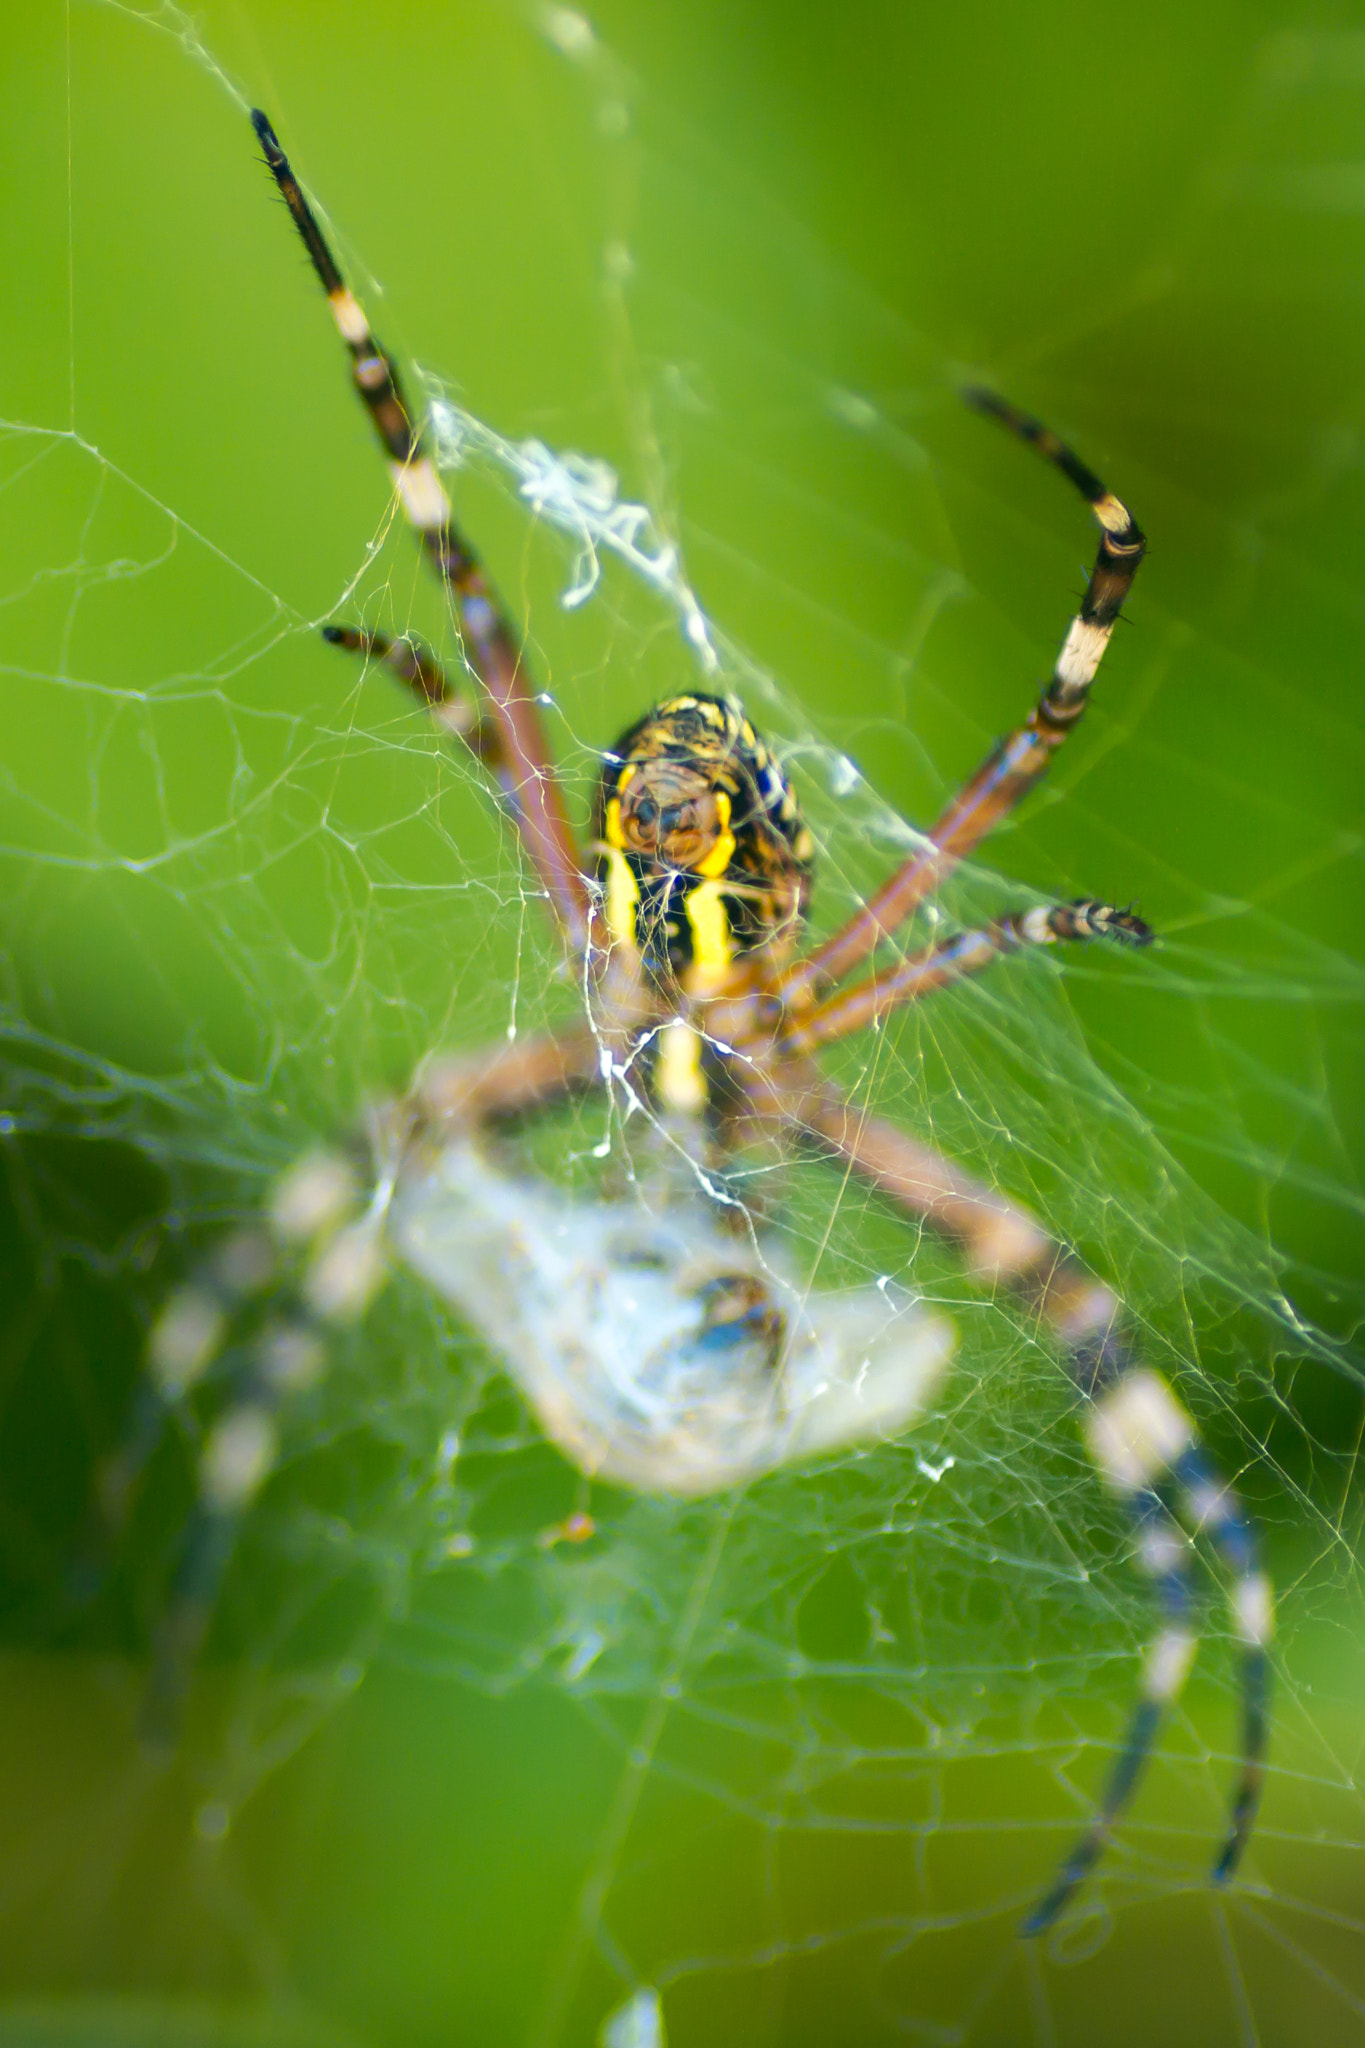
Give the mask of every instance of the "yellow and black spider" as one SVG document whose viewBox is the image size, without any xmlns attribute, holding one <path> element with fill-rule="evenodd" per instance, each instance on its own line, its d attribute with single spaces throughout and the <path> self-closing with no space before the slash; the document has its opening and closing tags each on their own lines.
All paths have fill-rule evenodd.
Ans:
<svg viewBox="0 0 1365 2048">
<path fill-rule="evenodd" d="M 345 625 L 326 628 L 329 641 L 387 665 L 489 771 L 516 826 L 584 995 L 575 1024 L 425 1069 L 407 1095 L 370 1112 L 360 1165 L 343 1149 L 312 1155 L 280 1180 L 262 1226 L 239 1232 L 165 1308 L 151 1336 L 151 1382 L 161 1401 L 181 1399 L 220 1354 L 244 1309 L 291 1286 L 293 1307 L 258 1317 L 238 1390 L 204 1441 L 195 1516 L 162 1638 L 154 1694 L 164 1710 L 182 1684 L 239 1519 L 274 1464 L 279 1406 L 323 1368 L 325 1329 L 367 1306 L 395 1249 L 475 1321 L 505 1358 L 547 1432 L 586 1472 L 650 1491 L 705 1494 L 858 1439 L 896 1436 L 919 1412 L 953 1344 L 943 1319 L 880 1288 L 812 1294 L 729 1191 L 728 1161 L 799 1149 L 834 1159 L 897 1210 L 949 1236 L 975 1275 L 1010 1288 L 1050 1330 L 1076 1392 L 1091 1460 L 1126 1505 L 1161 1614 L 1127 1733 L 1092 1821 L 1023 1925 L 1033 1935 L 1050 1926 L 1102 1852 L 1137 1783 L 1163 1711 L 1179 1692 L 1196 1648 L 1191 1528 L 1208 1536 L 1226 1567 L 1243 1664 L 1243 1759 L 1215 1877 L 1233 1873 L 1252 1825 L 1263 1775 L 1271 1594 L 1248 1518 L 1199 1445 L 1193 1419 L 1133 1346 L 1117 1296 L 1014 1202 L 843 1095 L 815 1064 L 819 1050 L 1020 948 L 1106 935 L 1142 945 L 1152 936 L 1133 913 L 1089 900 L 1024 911 L 879 962 L 875 956 L 1036 782 L 1076 724 L 1146 544 L 1125 506 L 1049 431 L 984 391 L 967 398 L 1032 445 L 1080 491 L 1102 529 L 1097 560 L 1051 677 L 1027 720 L 1000 743 L 916 848 L 842 929 L 803 955 L 798 948 L 812 878 L 812 841 L 785 773 L 733 696 L 684 691 L 652 709 L 606 752 L 590 848 L 576 844 L 517 641 L 451 508 L 390 361 L 344 281 L 267 119 L 252 122 L 351 355 L 353 380 L 382 441 L 399 500 L 452 603 L 477 703 L 419 646 Z M 589 1200 L 503 1168 L 484 1139 L 497 1126 L 597 1087 L 647 1108 L 680 1170 L 647 1198 Z M 106 1470 L 106 1503 L 118 1508 L 144 1455 L 132 1444 Z"/>
</svg>

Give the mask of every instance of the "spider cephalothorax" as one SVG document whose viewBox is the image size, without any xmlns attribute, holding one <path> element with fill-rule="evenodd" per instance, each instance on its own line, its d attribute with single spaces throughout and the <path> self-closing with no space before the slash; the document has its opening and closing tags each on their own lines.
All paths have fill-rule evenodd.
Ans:
<svg viewBox="0 0 1365 2048">
<path fill-rule="evenodd" d="M 808 892 L 813 844 L 783 768 L 753 727 L 737 699 L 689 693 L 664 701 L 624 733 L 607 755 L 598 800 L 597 839 L 607 922 L 613 943 L 634 949 L 651 981 L 675 984 L 679 992 L 702 1000 L 725 990 L 741 957 L 761 951 L 769 962 L 791 953 Z"/>
<path fill-rule="evenodd" d="M 172 1299 L 151 1335 L 149 1375 L 167 1405 L 190 1395 L 245 1315 L 265 1331 L 241 1347 L 237 1390 L 204 1437 L 196 1529 L 163 1639 L 162 1692 L 172 1691 L 229 1552 L 232 1528 L 272 1469 L 278 1407 L 323 1356 L 320 1331 L 362 1311 L 384 1277 L 386 1244 L 423 1272 L 500 1348 L 546 1430 L 584 1470 L 652 1491 L 694 1493 L 737 1484 L 785 1462 L 906 1428 L 951 1347 L 940 1318 L 904 1315 L 879 1284 L 840 1297 L 791 1272 L 747 1208 L 743 1235 L 720 1230 L 726 1151 L 758 1134 L 785 1156 L 818 1152 L 910 1220 L 952 1239 L 976 1278 L 1013 1294 L 1051 1337 L 1077 1396 L 1092 1464 L 1126 1508 L 1161 1618 L 1098 1810 L 1023 1929 L 1047 1928 L 1105 1849 L 1196 1648 L 1192 1526 L 1224 1565 L 1242 1670 L 1241 1768 L 1215 1876 L 1229 1876 L 1248 1837 L 1262 1781 L 1271 1597 L 1249 1518 L 1199 1446 L 1195 1422 L 1151 1365 L 1117 1295 L 1006 1193 L 939 1155 L 901 1124 L 844 1093 L 818 1066 L 819 1051 L 1020 951 L 1107 935 L 1145 944 L 1142 920 L 1092 899 L 1034 907 L 904 949 L 905 926 L 1027 793 L 1074 730 L 1146 543 L 1127 509 L 1054 435 L 990 394 L 968 394 L 1069 478 L 1102 529 L 1084 601 L 1032 713 L 992 751 L 892 874 L 838 931 L 797 955 L 813 847 L 782 769 L 731 696 L 676 695 L 631 727 L 605 759 L 592 849 L 578 844 L 515 633 L 462 533 L 388 359 L 346 283 L 266 118 L 254 127 L 329 301 L 404 508 L 449 599 L 478 699 L 417 644 L 342 625 L 326 637 L 391 669 L 491 775 L 513 820 L 585 999 L 574 1021 L 425 1067 L 409 1092 L 369 1115 L 375 1186 L 367 1207 L 354 1171 L 333 1152 L 284 1177 L 267 1220 Z M 488 1130 L 592 1088 L 613 1090 L 631 1116 L 651 1094 L 686 1199 L 569 1201 L 552 1183 L 507 1177 L 484 1157 Z M 262 1320 L 255 1297 L 287 1281 L 291 1308 Z M 123 1498 L 140 1454 L 134 1445 L 109 1490 Z"/>
</svg>

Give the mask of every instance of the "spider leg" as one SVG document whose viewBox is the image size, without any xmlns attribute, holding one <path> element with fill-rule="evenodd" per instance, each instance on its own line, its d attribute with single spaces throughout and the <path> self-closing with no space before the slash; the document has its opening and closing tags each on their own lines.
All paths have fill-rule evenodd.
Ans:
<svg viewBox="0 0 1365 2048">
<path fill-rule="evenodd" d="M 1243 1721 L 1242 1766 L 1232 1805 L 1226 1839 L 1212 1871 L 1215 1882 L 1226 1882 L 1238 1867 L 1256 1816 L 1263 1788 L 1269 1725 L 1270 1674 L 1267 1647 L 1273 1628 L 1272 1595 L 1269 1581 L 1260 1565 L 1257 1530 L 1233 1492 L 1211 1464 L 1201 1446 L 1192 1442 L 1173 1467 L 1173 1476 L 1181 1491 L 1186 1516 L 1193 1526 L 1205 1532 L 1234 1578 L 1234 1601 L 1243 1660 Z"/>
<path fill-rule="evenodd" d="M 889 938 L 1037 782 L 1084 713 L 1093 679 L 1145 552 L 1145 539 L 1129 511 L 1069 449 L 1040 423 L 985 390 L 966 391 L 966 402 L 1000 421 L 1057 467 L 1085 498 L 1102 530 L 1098 552 L 1078 616 L 1073 619 L 1050 679 L 1027 721 L 1005 737 L 932 827 L 927 840 L 889 878 L 846 925 L 788 970 L 778 988 L 788 1005 L 797 1009 L 821 983 L 839 980 Z"/>
<path fill-rule="evenodd" d="M 1088 1452 L 1103 1481 L 1128 1505 L 1138 1527 L 1140 1560 L 1157 1585 L 1166 1624 L 1148 1654 L 1138 1702 L 1095 1819 L 1022 1930 L 1035 1935 L 1051 1924 L 1098 1857 L 1139 1782 L 1163 1709 L 1178 1694 L 1192 1652 L 1179 1525 L 1160 1499 L 1169 1488 L 1186 1522 L 1209 1538 L 1228 1572 L 1232 1630 L 1241 1647 L 1242 1759 L 1223 1844 L 1211 1874 L 1224 1883 L 1237 1868 L 1257 1811 L 1264 1775 L 1273 1597 L 1252 1521 L 1199 1443 L 1196 1425 L 1161 1375 L 1147 1365 L 1124 1332 L 1122 1307 L 1114 1293 L 1052 1239 L 1027 1211 L 971 1177 L 885 1119 L 863 1115 L 808 1064 L 802 1061 L 770 1081 L 766 1114 L 785 1115 L 805 1142 L 840 1160 L 885 1198 L 958 1242 L 977 1275 L 1003 1283 L 1037 1311 L 1061 1345 L 1066 1370 L 1078 1392 Z"/>
<path fill-rule="evenodd" d="M 369 1136 L 376 1183 L 368 1202 L 352 1160 L 336 1150 L 309 1154 L 275 1182 L 263 1227 L 235 1233 L 166 1302 L 148 1337 L 148 1369 L 124 1443 L 105 1464 L 97 1484 L 102 1550 L 127 1517 L 133 1494 L 169 1413 L 189 1415 L 211 1378 L 226 1384 L 227 1395 L 202 1437 L 196 1464 L 196 1498 L 180 1544 L 169 1600 L 158 1628 L 142 1715 L 142 1737 L 156 1748 L 175 1743 L 181 1704 L 245 1515 L 279 1460 L 281 1412 L 323 1378 L 337 1332 L 363 1315 L 387 1278 L 385 1227 L 389 1197 L 408 1147 L 439 1143 L 452 1128 L 470 1130 L 513 1118 L 602 1079 L 603 1044 L 587 1023 L 498 1047 L 487 1054 L 431 1062 L 410 1095 L 373 1115 Z"/>
<path fill-rule="evenodd" d="M 150 1370 L 167 1401 L 183 1406 L 217 1364 L 229 1382 L 229 1396 L 203 1437 L 197 1460 L 195 1503 L 183 1535 L 169 1599 L 157 1630 L 141 1721 L 142 1738 L 152 1746 L 169 1747 L 177 1735 L 180 1705 L 245 1513 L 278 1462 L 280 1409 L 319 1380 L 327 1365 L 328 1339 L 336 1328 L 361 1316 L 385 1278 L 382 1199 L 359 1215 L 360 1184 L 348 1160 L 338 1153 L 316 1153 L 302 1160 L 276 1183 L 267 1211 L 268 1231 L 249 1235 L 264 1244 L 249 1283 L 228 1294 L 217 1281 L 221 1255 L 172 1296 L 150 1333 Z M 272 1289 L 284 1293 L 286 1308 L 257 1317 L 257 1329 L 235 1344 L 241 1322 Z"/>
<path fill-rule="evenodd" d="M 380 662 L 426 706 L 440 730 L 463 741 L 474 757 L 504 780 L 507 772 L 502 729 L 491 716 L 484 714 L 451 681 L 433 653 L 422 642 L 352 627 L 329 625 L 322 629 L 324 640 L 368 661 Z"/>
<path fill-rule="evenodd" d="M 601 1082 L 612 1054 L 611 1033 L 604 1037 L 602 1023 L 596 1018 L 563 1029 L 509 1042 L 471 1055 L 444 1055 L 428 1063 L 418 1079 L 409 1101 L 420 1125 L 467 1130 L 509 1121 Z M 623 1018 L 620 1027 L 624 1033 L 629 1027 Z"/>
<path fill-rule="evenodd" d="M 1151 1753 L 1164 1711 L 1180 1693 L 1198 1644 L 1192 1623 L 1194 1592 L 1189 1541 L 1159 1494 L 1151 1489 L 1135 1497 L 1131 1507 L 1139 1564 L 1154 1582 L 1164 1624 L 1145 1660 L 1136 1701 L 1094 1818 L 1060 1867 L 1051 1885 L 1020 1925 L 1020 1933 L 1032 1937 L 1047 1931 L 1103 1855 L 1116 1824 L 1131 1801 Z"/>
<path fill-rule="evenodd" d="M 454 523 L 447 494 L 425 449 L 393 364 L 371 332 L 366 317 L 346 283 L 265 114 L 254 110 L 251 118 L 267 164 L 294 221 L 351 356 L 354 383 L 386 453 L 401 506 L 452 601 L 469 665 L 487 692 L 492 721 L 502 737 L 493 768 L 570 948 L 577 954 L 587 946 L 593 922 L 592 903 L 532 692 L 523 673 L 521 650 L 475 554 Z"/>
<path fill-rule="evenodd" d="M 1256 1531 L 1229 1484 L 1218 1475 L 1197 1439 L 1196 1426 L 1160 1376 L 1142 1363 L 1113 1325 L 1118 1304 L 1104 1333 L 1074 1347 L 1069 1365 L 1087 1403 L 1084 1421 L 1090 1457 L 1110 1487 L 1126 1502 L 1137 1529 L 1139 1561 L 1156 1582 L 1167 1625 L 1148 1653 L 1136 1706 L 1095 1817 L 1020 1930 L 1029 1937 L 1047 1931 L 1102 1853 L 1116 1823 L 1133 1796 L 1165 1709 L 1180 1695 L 1198 1640 L 1187 1623 L 1191 1600 L 1185 1537 L 1162 1492 L 1171 1489 L 1186 1522 L 1208 1535 L 1231 1575 L 1230 1608 L 1242 1652 L 1242 1759 L 1223 1845 L 1210 1872 L 1215 1883 L 1226 1883 L 1238 1865 L 1256 1815 L 1264 1778 L 1269 1675 L 1267 1648 L 1273 1624 L 1271 1587 L 1259 1563 Z M 1078 1268 L 1070 1276 L 1073 1298 Z"/>
<path fill-rule="evenodd" d="M 275 1271 L 276 1250 L 266 1230 L 248 1229 L 233 1233 L 203 1262 L 193 1282 L 175 1289 L 166 1299 L 148 1337 L 146 1369 L 138 1383 L 120 1443 L 98 1466 L 85 1536 L 73 1574 L 73 1592 L 82 1601 L 93 1598 L 103 1584 L 112 1550 L 124 1534 L 143 1474 L 162 1441 L 169 1418 L 185 1413 L 189 1397 L 214 1366 L 236 1317 L 247 1302 L 268 1285 Z"/>
<path fill-rule="evenodd" d="M 920 1000 L 953 983 L 983 971 L 1000 957 L 1030 946 L 1110 936 L 1138 946 L 1150 944 L 1154 933 L 1132 912 L 1082 897 L 1071 904 L 1037 908 L 958 933 L 898 962 L 894 967 L 848 989 L 839 989 L 817 1005 L 785 1018 L 778 1037 L 783 1052 L 807 1054 L 879 1021 L 894 1009 Z"/>
</svg>

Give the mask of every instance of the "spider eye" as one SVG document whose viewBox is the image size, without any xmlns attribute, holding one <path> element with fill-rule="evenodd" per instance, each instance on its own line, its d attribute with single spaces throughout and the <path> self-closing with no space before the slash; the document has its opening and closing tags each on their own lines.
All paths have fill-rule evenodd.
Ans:
<svg viewBox="0 0 1365 2048">
<path fill-rule="evenodd" d="M 667 805 L 661 813 L 660 820 L 661 831 L 665 836 L 669 836 L 683 829 L 690 821 L 691 807 L 683 804 Z"/>
<path fill-rule="evenodd" d="M 647 830 L 653 827 L 658 817 L 658 809 L 652 798 L 644 797 L 635 807 L 635 819 L 640 829 Z"/>
</svg>

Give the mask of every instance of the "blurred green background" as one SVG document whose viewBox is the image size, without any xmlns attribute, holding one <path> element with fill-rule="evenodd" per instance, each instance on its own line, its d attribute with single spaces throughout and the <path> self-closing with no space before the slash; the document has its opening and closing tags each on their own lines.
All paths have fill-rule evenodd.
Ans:
<svg viewBox="0 0 1365 2048">
<path fill-rule="evenodd" d="M 32 7 L 8 31 L 0 593 L 2 952 L 7 1002 L 0 1550 L 4 1574 L 0 2041 L 588 2043 L 638 1984 L 659 1986 L 670 2043 L 1343 2043 L 1365 2038 L 1358 1330 L 1361 1290 L 1360 649 L 1365 631 L 1365 8 L 1149 5 L 1138 25 L 1074 5 L 847 8 L 607 0 L 587 40 L 566 10 L 395 4 L 378 12 L 208 2 L 198 10 Z M 868 1091 L 1036 1205 L 1118 1279 L 1266 1526 L 1283 1612 L 1276 1769 L 1243 1886 L 1221 1899 L 1203 1886 L 1234 1736 L 1228 1648 L 1216 1641 L 1092 1903 L 1044 1950 L 1018 1944 L 1017 1917 L 1086 1812 L 1129 1693 L 1144 1613 L 1047 1359 L 926 1252 L 928 1283 L 962 1308 L 960 1375 L 932 1442 L 961 1468 L 937 1489 L 899 1453 L 696 1511 L 593 1498 L 604 1536 L 580 1556 L 544 1550 L 537 1533 L 584 1497 L 468 1343 L 408 1288 L 343 1359 L 243 1545 L 179 1758 L 151 1763 L 132 1738 L 145 1644 L 190 1482 L 174 1445 L 156 1466 L 127 1560 L 93 1609 L 71 1597 L 94 1462 L 117 1439 L 155 1301 L 275 1168 L 440 1042 L 474 1044 L 563 1001 L 509 835 L 382 678 L 360 683 L 313 630 L 338 614 L 442 634 L 441 611 L 390 508 L 325 315 L 228 85 L 269 110 L 384 338 L 504 433 L 603 456 L 676 538 L 709 614 L 777 688 L 760 713 L 795 749 L 828 851 L 820 916 L 833 921 L 895 853 L 873 801 L 829 794 L 829 761 L 845 749 L 895 811 L 922 822 L 1031 699 L 1092 548 L 1080 507 L 953 396 L 981 376 L 1068 433 L 1140 514 L 1153 550 L 1082 739 L 962 902 L 1085 892 L 1136 900 L 1166 938 L 1161 954 L 1014 973 L 888 1038 Z M 597 748 L 688 667 L 674 619 L 617 570 L 581 612 L 564 611 L 570 551 L 488 470 L 461 481 L 460 504 L 554 694 L 550 733 L 581 793 Z M 905 1255 L 884 1219 L 853 1211 L 840 1255 L 856 1273 Z M 472 1418 L 487 1453 L 446 1494 L 432 1481 L 441 1431 Z M 452 1591 L 430 1558 L 468 1523 L 476 1569 Z M 593 1629 L 609 1646 L 586 1685 L 570 1673 Z"/>
</svg>

